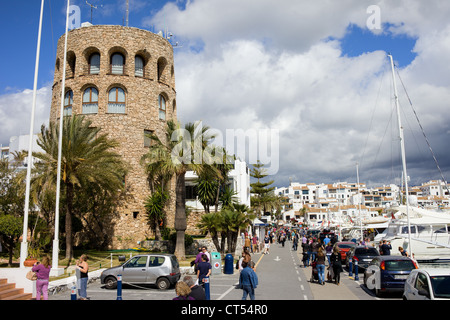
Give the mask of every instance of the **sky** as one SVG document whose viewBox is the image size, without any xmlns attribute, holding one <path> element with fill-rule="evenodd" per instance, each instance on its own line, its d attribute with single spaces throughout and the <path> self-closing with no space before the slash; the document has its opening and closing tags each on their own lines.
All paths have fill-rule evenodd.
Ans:
<svg viewBox="0 0 450 320">
<path fill-rule="evenodd" d="M 450 173 L 450 154 L 448 150 L 450 129 L 450 2 L 442 0 L 316 0 L 205 0 L 181 1 L 129 0 L 129 26 L 153 31 L 169 30 L 173 35 L 178 119 L 182 123 L 199 121 L 221 133 L 258 133 L 249 143 L 259 148 L 256 155 L 249 148 L 237 155 L 251 163 L 256 158 L 263 159 L 276 187 L 287 186 L 290 182 L 313 183 L 356 182 L 358 173 L 361 182 L 374 187 L 399 182 L 402 170 L 398 126 L 393 95 L 392 77 L 388 53 L 393 55 L 400 78 L 396 79 L 405 138 L 407 168 L 411 186 L 442 177 L 428 147 L 433 151 L 443 176 L 447 180 Z M 0 24 L 4 46 L 0 53 L 0 143 L 8 146 L 10 137 L 29 133 L 32 101 L 40 5 L 38 0 L 2 1 Z M 45 0 L 34 130 L 38 134 L 41 125 L 48 125 L 57 40 L 65 33 L 65 0 Z M 90 0 L 93 6 L 92 24 L 125 25 L 126 0 Z M 91 21 L 91 7 L 83 0 L 73 0 L 70 4 L 80 6 L 82 22 Z M 223 144 L 233 143 L 223 137 Z"/>
</svg>

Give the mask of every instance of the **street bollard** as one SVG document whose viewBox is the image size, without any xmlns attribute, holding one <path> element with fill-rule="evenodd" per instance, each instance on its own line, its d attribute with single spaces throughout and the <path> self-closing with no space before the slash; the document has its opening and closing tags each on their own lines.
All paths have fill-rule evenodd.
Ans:
<svg viewBox="0 0 450 320">
<path fill-rule="evenodd" d="M 351 277 L 354 275 L 352 274 L 353 268 L 352 259 L 349 259 L 349 277 Z"/>
<path fill-rule="evenodd" d="M 71 291 L 71 300 L 77 300 L 76 287 L 74 286 L 72 286 Z"/>
<path fill-rule="evenodd" d="M 204 286 L 206 298 L 206 300 L 210 300 L 210 281 L 209 277 L 205 277 L 207 278 L 204 278 Z"/>
<path fill-rule="evenodd" d="M 115 300 L 122 300 L 122 275 L 118 275 L 117 278 L 117 299 Z"/>
<path fill-rule="evenodd" d="M 355 270 L 355 281 L 358 281 L 359 280 L 358 271 L 358 260 L 355 260 L 354 264 Z"/>
</svg>

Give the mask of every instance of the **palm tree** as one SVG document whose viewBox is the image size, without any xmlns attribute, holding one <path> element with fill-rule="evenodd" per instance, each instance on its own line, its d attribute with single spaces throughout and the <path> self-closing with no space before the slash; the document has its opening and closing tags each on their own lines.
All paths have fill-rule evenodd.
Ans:
<svg viewBox="0 0 450 320">
<path fill-rule="evenodd" d="M 65 196 L 64 210 L 65 214 L 66 254 L 67 259 L 73 259 L 73 243 L 72 220 L 74 213 L 74 203 L 75 193 L 83 193 L 89 185 L 109 193 L 113 196 L 122 190 L 124 186 L 123 182 L 126 172 L 125 166 L 119 154 L 113 150 L 120 145 L 116 141 L 109 139 L 106 134 L 100 134 L 101 129 L 90 127 L 92 122 L 79 115 L 63 118 L 62 156 L 61 165 L 61 189 Z M 33 180 L 32 184 L 43 185 L 50 183 L 56 184 L 57 172 L 59 126 L 51 121 L 49 128 L 41 127 L 41 134 L 37 142 L 44 151 L 32 155 L 41 161 L 36 162 L 36 175 Z"/>
<path fill-rule="evenodd" d="M 148 152 L 142 157 L 141 162 L 144 165 L 149 176 L 149 180 L 153 181 L 159 177 L 175 177 L 175 191 L 176 195 L 175 206 L 175 220 L 174 227 L 176 231 L 176 237 L 175 254 L 179 260 L 184 260 L 185 256 L 185 232 L 187 228 L 186 210 L 185 203 L 185 175 L 187 171 L 192 170 L 200 175 L 207 170 L 213 170 L 212 167 L 203 163 L 203 152 L 213 137 L 209 131 L 209 127 L 199 125 L 199 123 L 187 123 L 183 130 L 179 124 L 169 119 L 162 142 L 156 134 L 150 135 L 152 142 Z M 198 157 L 200 153 L 200 160 Z"/>
</svg>

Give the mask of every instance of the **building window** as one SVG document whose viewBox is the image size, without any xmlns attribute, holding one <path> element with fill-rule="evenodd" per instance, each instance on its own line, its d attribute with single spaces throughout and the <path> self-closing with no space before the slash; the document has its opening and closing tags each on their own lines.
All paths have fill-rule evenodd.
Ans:
<svg viewBox="0 0 450 320">
<path fill-rule="evenodd" d="M 124 60 L 125 60 L 123 55 L 119 53 L 116 53 L 112 55 L 111 60 L 111 73 L 114 74 L 123 74 L 124 72 Z"/>
<path fill-rule="evenodd" d="M 142 77 L 144 77 L 144 62 L 143 58 L 139 56 L 135 56 L 135 76 Z"/>
<path fill-rule="evenodd" d="M 159 119 L 162 120 L 166 120 L 166 102 L 165 98 L 161 95 L 159 95 Z"/>
<path fill-rule="evenodd" d="M 63 116 L 71 116 L 72 114 L 73 96 L 73 91 L 71 90 L 69 90 L 65 95 L 64 101 L 64 105 Z"/>
<path fill-rule="evenodd" d="M 125 93 L 123 89 L 118 87 L 114 87 L 116 88 L 112 88 L 109 92 L 108 99 L 108 113 L 125 113 Z"/>
<path fill-rule="evenodd" d="M 85 114 L 96 114 L 98 111 L 98 90 L 93 87 L 90 87 L 85 90 L 83 94 L 83 98 L 82 113 Z"/>
<path fill-rule="evenodd" d="M 99 74 L 100 70 L 100 54 L 96 53 L 95 53 L 91 55 L 89 59 L 89 73 L 92 74 Z"/>
<path fill-rule="evenodd" d="M 149 137 L 153 134 L 153 131 L 149 130 L 144 130 L 144 147 L 150 147 L 151 145 L 151 140 L 153 140 Z"/>
</svg>

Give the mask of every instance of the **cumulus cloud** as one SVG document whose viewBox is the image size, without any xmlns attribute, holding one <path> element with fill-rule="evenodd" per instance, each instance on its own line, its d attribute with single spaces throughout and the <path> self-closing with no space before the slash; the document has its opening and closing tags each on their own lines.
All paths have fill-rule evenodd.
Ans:
<svg viewBox="0 0 450 320">
<path fill-rule="evenodd" d="M 414 50 L 417 54 L 416 59 L 400 71 L 405 86 L 436 153 L 445 172 L 450 170 L 450 161 L 446 154 L 446 142 L 450 131 L 448 114 L 450 50 L 450 25 L 447 18 L 450 11 L 450 5 L 441 1 L 356 1 L 283 1 L 255 0 L 241 1 L 197 0 L 184 2 L 169 3 L 156 14 L 144 21 L 146 25 L 167 26 L 184 43 L 184 47 L 176 50 L 177 101 L 180 121 L 187 122 L 201 119 L 205 124 L 223 131 L 230 128 L 255 129 L 279 129 L 279 145 L 280 167 L 275 178 L 277 185 L 287 185 L 290 177 L 303 182 L 331 182 L 339 180 L 356 181 L 356 162 L 362 163 L 361 178 L 370 183 L 391 183 L 400 172 L 398 133 L 392 93 L 392 81 L 389 62 L 384 51 L 367 52 L 355 57 L 348 57 L 340 46 L 340 41 L 347 33 L 349 24 L 366 28 L 368 5 L 379 5 L 383 29 L 378 31 L 395 35 L 407 35 L 416 39 Z M 440 178 L 426 144 L 418 141 L 423 138 L 405 94 L 401 92 L 409 171 L 412 181 L 420 183 L 432 178 Z M 399 92 L 404 90 L 398 81 Z"/>
<path fill-rule="evenodd" d="M 22 91 L 8 94 L 0 95 L 0 135 L 1 139 L 0 143 L 5 146 L 9 145 L 9 140 L 11 136 L 28 135 L 30 132 L 30 125 L 33 96 L 33 90 L 26 89 Z M 34 133 L 38 133 L 42 124 L 47 125 L 50 113 L 51 97 L 51 87 L 47 86 L 37 90 L 34 127 Z"/>
</svg>

